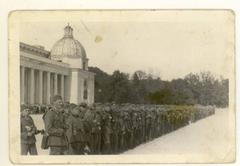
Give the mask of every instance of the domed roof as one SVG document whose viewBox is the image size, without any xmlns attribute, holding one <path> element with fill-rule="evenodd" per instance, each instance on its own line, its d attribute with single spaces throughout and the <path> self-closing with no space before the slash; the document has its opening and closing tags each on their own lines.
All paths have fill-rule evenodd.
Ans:
<svg viewBox="0 0 240 166">
<path fill-rule="evenodd" d="M 64 29 L 65 32 L 64 37 L 57 41 L 53 46 L 51 50 L 50 58 L 54 60 L 61 60 L 65 57 L 73 59 L 77 58 L 81 58 L 86 59 L 86 53 L 84 48 L 80 42 L 78 40 L 74 39 L 73 34 L 73 30 L 68 24 Z"/>
</svg>

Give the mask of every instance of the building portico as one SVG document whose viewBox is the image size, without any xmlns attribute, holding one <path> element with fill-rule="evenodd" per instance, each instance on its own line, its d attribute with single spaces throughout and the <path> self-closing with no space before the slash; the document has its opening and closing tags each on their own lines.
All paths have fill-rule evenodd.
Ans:
<svg viewBox="0 0 240 166">
<path fill-rule="evenodd" d="M 21 87 L 21 104 L 50 104 L 50 100 L 51 96 L 58 94 L 62 96 L 64 101 L 68 100 L 65 95 L 67 90 L 68 85 L 67 80 L 69 76 L 69 71 L 68 64 L 57 62 L 53 63 L 50 59 L 48 59 L 41 57 L 32 55 L 24 52 L 23 48 L 20 53 L 21 55 L 20 73 Z"/>
<path fill-rule="evenodd" d="M 25 43 L 20 43 L 20 76 L 21 104 L 51 104 L 51 98 L 55 95 L 61 95 L 64 101 L 77 104 L 84 102 L 84 103 L 91 104 L 94 102 L 94 73 L 88 72 L 88 59 L 84 48 L 78 40 L 74 39 L 73 34 L 73 30 L 69 25 L 64 28 L 64 37 L 57 41 L 53 46 L 51 51 L 46 51 L 43 46 L 36 45 L 38 46 L 29 45 Z"/>
</svg>

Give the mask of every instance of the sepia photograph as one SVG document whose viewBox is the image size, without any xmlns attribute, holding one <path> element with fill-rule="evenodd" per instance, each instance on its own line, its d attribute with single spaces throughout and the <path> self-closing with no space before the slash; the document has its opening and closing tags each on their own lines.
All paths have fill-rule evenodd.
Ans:
<svg viewBox="0 0 240 166">
<path fill-rule="evenodd" d="M 10 160 L 14 163 L 32 163 L 36 164 L 51 163 L 69 164 L 86 163 L 234 163 L 236 156 L 235 119 L 235 14 L 230 10 L 76 10 L 32 11 L 14 11 L 9 14 L 9 135 Z"/>
</svg>

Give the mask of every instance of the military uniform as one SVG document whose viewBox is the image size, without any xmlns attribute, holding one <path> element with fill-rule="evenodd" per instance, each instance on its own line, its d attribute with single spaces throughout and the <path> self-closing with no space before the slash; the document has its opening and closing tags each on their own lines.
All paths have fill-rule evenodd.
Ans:
<svg viewBox="0 0 240 166">
<path fill-rule="evenodd" d="M 142 107 L 141 112 L 141 122 L 142 126 L 141 133 L 142 140 L 141 138 L 142 141 L 140 142 L 146 142 L 146 117 L 145 119 L 146 113 L 145 111 Z"/>
<path fill-rule="evenodd" d="M 28 115 L 29 116 L 21 116 L 21 154 L 24 155 L 28 155 L 26 154 L 30 153 L 30 155 L 35 155 L 39 154 L 37 152 L 36 143 L 35 145 L 36 141 L 35 135 L 37 131 L 36 127 L 32 118 Z"/>
<path fill-rule="evenodd" d="M 86 141 L 86 145 L 90 148 L 90 153 L 94 153 L 95 149 L 94 151 L 94 144 L 93 146 L 94 141 L 92 135 L 93 122 L 94 118 L 95 111 L 90 109 L 91 108 L 85 108 L 86 112 L 85 112 L 83 120 L 85 132 L 84 135 Z"/>
<path fill-rule="evenodd" d="M 58 111 L 54 108 L 51 108 L 53 109 L 47 111 L 44 115 L 43 118 L 45 126 L 45 130 L 48 135 L 48 145 L 50 148 L 50 155 L 62 155 L 66 153 L 68 145 L 68 141 L 66 135 L 66 131 L 68 127 L 67 127 L 63 113 Z"/>
<path fill-rule="evenodd" d="M 138 122 L 138 116 L 136 112 L 135 111 L 132 115 L 131 122 L 132 120 L 132 126 L 131 139 L 130 148 L 132 148 L 136 146 L 139 138 L 137 137 L 138 133 L 138 125 L 139 127 Z"/>
<path fill-rule="evenodd" d="M 69 154 L 84 154 L 84 150 L 86 143 L 86 141 L 84 137 L 84 133 L 85 133 L 83 121 L 78 115 L 71 115 L 69 119 L 69 127 L 68 131 L 70 132 L 71 136 L 69 140 L 69 146 L 70 144 L 69 150 Z"/>
<path fill-rule="evenodd" d="M 166 133 L 170 132 L 188 124 L 190 120 L 195 121 L 215 113 L 214 107 L 205 107 L 197 106 L 196 108 L 177 106 L 166 105 L 162 106 L 156 105 L 144 105 L 122 104 L 118 105 L 112 104 L 99 104 L 88 107 L 82 103 L 78 108 L 78 115 L 76 116 L 69 115 L 67 112 L 63 114 L 53 109 L 46 112 L 44 119 L 47 133 L 49 134 L 49 145 L 51 149 L 50 154 L 63 154 L 64 148 L 68 145 L 65 138 L 67 134 L 69 142 L 69 154 L 81 154 L 85 153 L 92 154 L 107 154 L 118 153 L 134 147 L 145 141 L 149 141 Z M 77 105 L 69 104 L 69 110 L 76 108 Z M 87 150 L 85 150 L 87 146 Z"/>
<path fill-rule="evenodd" d="M 119 139 L 120 137 L 121 125 L 120 118 L 118 114 L 120 114 L 116 111 L 115 110 L 114 115 L 112 121 L 112 127 L 113 131 L 112 129 L 113 132 L 112 137 L 113 135 L 112 140 L 112 146 L 111 146 L 113 150 L 113 153 L 118 153 L 119 151 L 119 141 L 120 143 Z"/>
<path fill-rule="evenodd" d="M 101 124 L 102 126 L 102 121 L 101 117 L 100 112 L 96 111 L 98 112 L 95 112 L 94 119 L 93 117 L 91 128 L 91 145 L 93 152 L 93 154 L 99 154 L 101 151 L 101 135 L 102 129 Z"/>
<path fill-rule="evenodd" d="M 103 152 L 105 154 L 110 154 L 111 152 L 111 147 L 112 127 L 111 125 L 112 117 L 108 112 L 104 119 L 103 126 Z"/>
<path fill-rule="evenodd" d="M 119 119 L 120 128 L 119 135 L 119 149 L 118 147 L 119 151 L 120 152 L 121 152 L 125 150 L 125 141 L 126 129 L 126 125 L 123 118 L 124 116 L 123 112 L 122 114 L 121 112 L 121 117 Z"/>
<path fill-rule="evenodd" d="M 151 119 L 152 117 L 150 113 L 148 112 L 147 111 L 146 118 L 145 132 L 146 134 L 146 141 L 152 140 L 151 139 L 152 132 L 151 134 L 152 131 L 151 130 Z"/>
<path fill-rule="evenodd" d="M 125 136 L 124 139 L 125 144 L 124 147 L 125 150 L 130 148 L 131 147 L 132 147 L 131 143 L 132 133 L 133 135 L 132 124 L 130 114 L 129 115 L 128 111 L 126 111 L 124 117 L 125 128 L 126 132 L 124 136 Z"/>
</svg>

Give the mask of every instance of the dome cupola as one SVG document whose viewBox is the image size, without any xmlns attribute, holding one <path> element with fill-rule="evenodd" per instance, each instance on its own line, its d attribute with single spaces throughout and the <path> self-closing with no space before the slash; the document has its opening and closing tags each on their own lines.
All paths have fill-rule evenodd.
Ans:
<svg viewBox="0 0 240 166">
<path fill-rule="evenodd" d="M 71 66 L 79 68 L 85 69 L 85 68 L 87 61 L 86 53 L 84 48 L 80 42 L 73 37 L 73 29 L 71 26 L 67 25 L 64 29 L 64 36 L 54 44 L 51 50 L 50 58 L 53 60 L 65 62 L 70 64 Z"/>
</svg>

